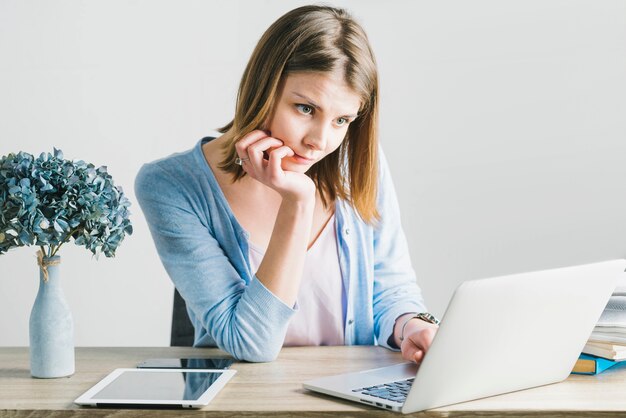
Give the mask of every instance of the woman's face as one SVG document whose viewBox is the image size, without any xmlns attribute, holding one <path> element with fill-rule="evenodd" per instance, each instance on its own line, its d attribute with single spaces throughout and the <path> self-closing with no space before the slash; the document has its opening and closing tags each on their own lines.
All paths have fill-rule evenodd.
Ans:
<svg viewBox="0 0 626 418">
<path fill-rule="evenodd" d="M 349 124 L 356 118 L 360 107 L 360 97 L 345 83 L 343 74 L 336 72 L 331 73 L 299 73 L 289 74 L 281 84 L 279 95 L 273 114 L 266 129 L 270 131 L 270 136 L 278 139 L 294 151 L 295 156 L 283 158 L 282 169 L 304 173 L 314 164 L 338 148 L 346 135 Z"/>
</svg>

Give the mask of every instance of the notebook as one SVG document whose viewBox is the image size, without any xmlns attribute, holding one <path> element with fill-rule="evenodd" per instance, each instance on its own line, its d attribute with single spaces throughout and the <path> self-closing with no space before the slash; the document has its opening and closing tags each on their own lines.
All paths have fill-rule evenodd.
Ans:
<svg viewBox="0 0 626 418">
<path fill-rule="evenodd" d="M 613 260 L 605 262 L 470 281 L 465 282 L 458 287 L 452 297 L 434 340 L 421 365 L 406 363 L 359 372 L 333 376 L 323 376 L 302 384 L 307 389 L 397 412 L 410 413 L 562 381 L 569 375 L 616 285 L 616 281 L 626 268 L 626 260 Z M 530 357 L 537 358 L 532 363 L 518 360 Z"/>
</svg>

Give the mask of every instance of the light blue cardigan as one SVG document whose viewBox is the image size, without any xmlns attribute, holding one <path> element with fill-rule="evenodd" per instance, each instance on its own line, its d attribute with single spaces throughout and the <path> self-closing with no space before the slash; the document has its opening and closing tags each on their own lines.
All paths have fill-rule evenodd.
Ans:
<svg viewBox="0 0 626 418">
<path fill-rule="evenodd" d="M 202 152 L 202 144 L 214 138 L 203 138 L 192 149 L 143 165 L 135 179 L 135 193 L 146 218 L 157 250 L 165 269 L 187 304 L 188 312 L 195 329 L 195 346 L 216 346 L 238 359 L 256 362 L 270 361 L 276 358 L 282 346 L 290 318 L 298 308 L 288 306 L 267 289 L 250 270 L 248 258 L 248 234 L 236 220 Z M 394 350 L 388 343 L 397 317 L 405 313 L 426 311 L 410 260 L 407 244 L 400 222 L 399 208 L 387 164 L 381 149 L 379 164 L 379 185 L 378 208 L 383 220 L 375 228 L 363 222 L 349 204 L 337 200 L 335 216 L 340 265 L 347 298 L 345 336 L 345 345 L 381 345 Z"/>
</svg>

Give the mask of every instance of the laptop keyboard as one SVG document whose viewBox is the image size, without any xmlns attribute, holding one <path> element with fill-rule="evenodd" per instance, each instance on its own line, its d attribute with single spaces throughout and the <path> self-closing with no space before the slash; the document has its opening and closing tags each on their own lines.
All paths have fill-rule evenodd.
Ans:
<svg viewBox="0 0 626 418">
<path fill-rule="evenodd" d="M 414 378 L 403 380 L 373 386 L 354 389 L 351 391 L 354 392 L 400 403 L 404 403 L 413 382 Z"/>
</svg>

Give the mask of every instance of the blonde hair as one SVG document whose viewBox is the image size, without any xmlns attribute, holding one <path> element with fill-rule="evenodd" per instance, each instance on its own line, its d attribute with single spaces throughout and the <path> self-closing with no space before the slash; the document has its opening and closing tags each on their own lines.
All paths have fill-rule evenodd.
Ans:
<svg viewBox="0 0 626 418">
<path fill-rule="evenodd" d="M 375 59 L 364 30 L 345 10 L 326 6 L 302 6 L 288 12 L 271 25 L 259 41 L 244 71 L 238 93 L 234 119 L 218 131 L 229 135 L 223 146 L 224 157 L 219 167 L 232 175 L 235 182 L 246 174 L 240 166 L 235 164 L 236 154 L 235 146 L 236 141 L 254 130 L 259 129 L 268 121 L 279 98 L 279 86 L 288 74 L 302 72 L 316 72 L 327 73 L 339 70 L 343 71 L 346 83 L 362 98 L 358 116 L 349 126 L 345 138 L 339 148 L 311 167 L 306 173 L 315 183 L 325 207 L 338 198 L 348 202 L 365 222 L 372 223 L 380 218 L 376 205 L 378 170 L 378 77 Z"/>
</svg>

